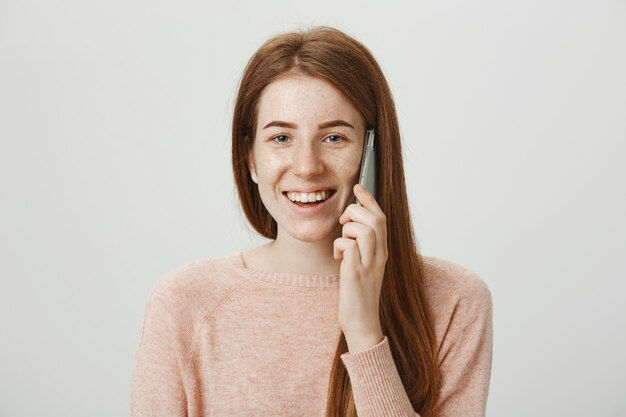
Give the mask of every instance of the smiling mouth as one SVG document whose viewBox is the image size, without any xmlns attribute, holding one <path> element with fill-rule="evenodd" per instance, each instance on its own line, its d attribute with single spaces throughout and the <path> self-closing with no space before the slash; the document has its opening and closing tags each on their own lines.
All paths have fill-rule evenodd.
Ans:
<svg viewBox="0 0 626 417">
<path fill-rule="evenodd" d="M 309 207 L 316 206 L 324 202 L 329 199 L 335 194 L 336 190 L 332 189 L 327 190 L 307 193 L 293 192 L 283 192 L 283 195 L 292 203 L 301 207 Z"/>
</svg>

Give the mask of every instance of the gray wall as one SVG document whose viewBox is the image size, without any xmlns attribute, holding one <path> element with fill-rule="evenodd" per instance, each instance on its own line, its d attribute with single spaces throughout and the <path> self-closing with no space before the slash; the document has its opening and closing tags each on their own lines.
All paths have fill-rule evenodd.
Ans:
<svg viewBox="0 0 626 417">
<path fill-rule="evenodd" d="M 414 224 L 422 253 L 455 261 L 479 273 L 490 286 L 494 300 L 494 355 L 488 416 L 619 416 L 626 410 L 626 305 L 624 301 L 626 270 L 626 166 L 626 3 L 622 1 L 468 1 L 374 2 L 368 7 L 357 1 L 266 2 L 226 5 L 220 2 L 0 0 L 0 14 L 0 416 L 116 416 L 128 414 L 131 372 L 147 295 L 157 279 L 172 268 L 198 259 L 218 257 L 263 243 L 247 227 L 236 201 L 229 163 L 229 125 L 237 82 L 248 57 L 267 37 L 278 32 L 320 24 L 335 25 L 365 43 L 380 61 L 395 94 L 404 141 L 404 156 Z"/>
</svg>

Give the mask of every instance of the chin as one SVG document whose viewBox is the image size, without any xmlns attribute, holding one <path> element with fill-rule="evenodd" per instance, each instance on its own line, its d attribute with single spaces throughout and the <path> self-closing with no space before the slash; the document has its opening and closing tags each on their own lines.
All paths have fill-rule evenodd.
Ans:
<svg viewBox="0 0 626 417">
<path fill-rule="evenodd" d="M 334 227 L 308 227 L 306 228 L 297 228 L 289 230 L 284 230 L 292 237 L 300 241 L 307 242 L 317 242 L 335 238 L 341 236 L 341 227 L 332 228 Z"/>
</svg>

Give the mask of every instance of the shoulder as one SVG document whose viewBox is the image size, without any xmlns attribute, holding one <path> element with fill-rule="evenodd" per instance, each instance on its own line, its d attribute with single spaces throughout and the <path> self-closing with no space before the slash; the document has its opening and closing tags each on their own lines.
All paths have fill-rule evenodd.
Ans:
<svg viewBox="0 0 626 417">
<path fill-rule="evenodd" d="M 233 266 L 234 254 L 221 257 L 198 260 L 170 269 L 157 280 L 152 289 L 149 298 L 149 303 L 158 303 L 162 305 L 166 305 L 169 311 L 174 314 L 194 315 L 202 315 L 216 306 L 225 298 L 240 287 L 245 282 L 245 278 Z"/>
<path fill-rule="evenodd" d="M 431 301 L 438 304 L 462 301 L 468 302 L 473 301 L 477 303 L 491 303 L 491 292 L 485 280 L 475 272 L 452 261 L 430 256 L 422 256 L 424 268 L 423 274 L 424 284 L 428 295 Z"/>
<path fill-rule="evenodd" d="M 485 280 L 475 272 L 454 262 L 436 257 L 422 256 L 424 268 L 423 275 L 425 293 L 429 310 L 432 318 L 439 347 L 444 352 L 464 334 L 470 333 L 485 334 L 490 332 L 492 317 L 492 294 Z"/>
<path fill-rule="evenodd" d="M 225 300 L 239 289 L 246 282 L 246 278 L 233 267 L 234 254 L 226 257 L 195 261 L 173 268 L 162 275 L 155 283 L 148 297 L 146 305 L 139 346 L 140 350 L 153 348 L 158 351 L 177 352 L 181 358 L 189 358 L 194 349 L 195 338 L 199 331 L 218 310 Z"/>
</svg>

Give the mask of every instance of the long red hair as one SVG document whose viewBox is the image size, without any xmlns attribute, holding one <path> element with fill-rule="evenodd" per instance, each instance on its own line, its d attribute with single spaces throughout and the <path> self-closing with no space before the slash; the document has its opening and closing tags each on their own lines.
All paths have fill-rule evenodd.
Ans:
<svg viewBox="0 0 626 417">
<path fill-rule="evenodd" d="M 324 79 L 333 85 L 347 97 L 364 118 L 367 126 L 377 130 L 377 200 L 387 219 L 388 255 L 381 292 L 379 311 L 382 331 L 388 338 L 392 354 L 402 382 L 415 411 L 424 417 L 432 416 L 438 400 L 440 377 L 437 361 L 437 348 L 434 330 L 424 293 L 422 258 L 419 254 L 408 207 L 399 129 L 395 107 L 389 86 L 378 64 L 369 50 L 355 39 L 336 29 L 327 27 L 318 27 L 307 31 L 282 34 L 271 38 L 260 47 L 247 64 L 240 83 L 234 110 L 232 129 L 232 165 L 239 198 L 245 215 L 255 230 L 266 238 L 275 239 L 277 235 L 277 224 L 263 205 L 256 184 L 252 181 L 247 162 L 256 130 L 257 106 L 261 92 L 268 84 L 291 71 Z M 326 417 L 357 417 L 356 410 L 348 374 L 339 356 L 348 351 L 345 337 L 342 333 L 337 345 L 329 380 Z"/>
</svg>

